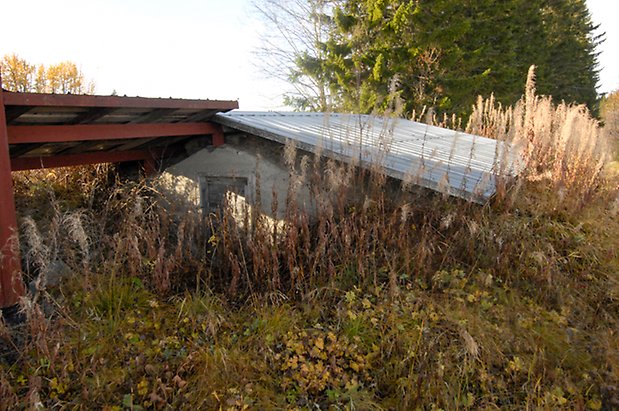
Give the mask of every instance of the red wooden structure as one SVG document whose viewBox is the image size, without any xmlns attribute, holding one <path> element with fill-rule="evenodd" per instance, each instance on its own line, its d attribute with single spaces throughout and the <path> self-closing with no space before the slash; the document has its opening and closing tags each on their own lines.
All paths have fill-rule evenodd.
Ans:
<svg viewBox="0 0 619 411">
<path fill-rule="evenodd" d="M 142 161 L 146 171 L 155 171 L 159 160 L 189 139 L 198 136 L 210 136 L 212 145 L 223 145 L 223 133 L 220 126 L 208 121 L 214 114 L 238 108 L 237 101 L 195 100 L 108 96 L 72 95 L 58 95 L 10 92 L 2 90 L 0 94 L 0 309 L 16 306 L 25 291 L 21 275 L 21 261 L 19 253 L 17 225 L 11 171 L 112 162 Z"/>
</svg>

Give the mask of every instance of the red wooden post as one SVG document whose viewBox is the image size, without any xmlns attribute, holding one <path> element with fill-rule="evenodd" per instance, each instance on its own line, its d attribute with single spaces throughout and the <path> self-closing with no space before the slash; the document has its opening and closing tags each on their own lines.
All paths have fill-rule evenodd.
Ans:
<svg viewBox="0 0 619 411">
<path fill-rule="evenodd" d="M 223 130 L 221 126 L 216 126 L 213 131 L 212 134 L 212 142 L 213 146 L 217 147 L 222 145 L 225 143 Z"/>
<path fill-rule="evenodd" d="M 0 88 L 0 308 L 5 308 L 16 305 L 25 292 L 21 276 L 21 262 L 19 253 L 17 225 L 11 171 L 11 166 L 5 110 L 3 97 L 3 93 Z"/>
<path fill-rule="evenodd" d="M 158 171 L 157 168 L 157 162 L 152 153 L 148 153 L 145 157 L 142 162 L 143 169 L 145 177 L 149 177 L 154 175 Z"/>
</svg>

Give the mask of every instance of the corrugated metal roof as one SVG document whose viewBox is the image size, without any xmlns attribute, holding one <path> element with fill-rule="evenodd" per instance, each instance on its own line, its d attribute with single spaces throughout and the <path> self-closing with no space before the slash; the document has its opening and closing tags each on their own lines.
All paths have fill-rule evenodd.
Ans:
<svg viewBox="0 0 619 411">
<path fill-rule="evenodd" d="M 223 114 L 217 114 L 213 120 L 229 127 L 283 143 L 290 138 L 301 149 L 322 154 L 348 162 L 357 162 L 363 166 L 380 165 L 389 176 L 435 190 L 479 202 L 485 201 L 496 192 L 496 177 L 500 171 L 510 170 L 510 174 L 519 167 L 515 160 L 517 156 L 509 144 L 495 140 L 398 118 L 389 118 L 365 115 L 321 113 L 265 112 L 250 112 L 233 111 Z"/>
</svg>

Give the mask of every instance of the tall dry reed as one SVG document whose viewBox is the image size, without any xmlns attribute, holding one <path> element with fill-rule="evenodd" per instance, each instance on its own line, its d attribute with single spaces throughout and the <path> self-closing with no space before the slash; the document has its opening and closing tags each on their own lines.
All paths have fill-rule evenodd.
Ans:
<svg viewBox="0 0 619 411">
<path fill-rule="evenodd" d="M 511 143 L 520 154 L 522 164 L 521 181 L 542 181 L 550 184 L 560 203 L 568 199 L 575 204 L 581 205 L 588 200 L 600 186 L 604 177 L 603 170 L 610 157 L 610 146 L 608 137 L 601 132 L 598 121 L 592 117 L 585 105 L 569 104 L 562 102 L 555 104 L 550 96 L 540 96 L 536 94 L 535 81 L 535 66 L 530 66 L 525 93 L 514 107 L 504 107 L 495 101 L 493 96 L 487 99 L 479 98 L 466 128 L 467 132 L 484 136 Z M 512 197 L 518 195 L 519 191 L 514 189 Z"/>
</svg>

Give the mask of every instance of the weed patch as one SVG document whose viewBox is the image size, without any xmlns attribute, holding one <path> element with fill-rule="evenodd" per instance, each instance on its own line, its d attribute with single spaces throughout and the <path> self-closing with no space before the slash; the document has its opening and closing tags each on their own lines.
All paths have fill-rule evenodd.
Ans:
<svg viewBox="0 0 619 411">
<path fill-rule="evenodd" d="M 34 176 L 18 175 L 16 187 L 20 208 L 26 277 L 34 290 L 23 303 L 30 338 L 20 346 L 18 362 L 0 365 L 0 409 L 52 408 L 141 409 L 314 409 L 318 408 L 379 409 L 610 409 L 618 407 L 619 361 L 619 253 L 616 177 L 597 168 L 599 147 L 593 139 L 578 145 L 573 136 L 550 149 L 544 133 L 535 127 L 528 151 L 532 169 L 483 207 L 399 184 L 376 170 L 363 171 L 351 166 L 317 160 L 314 168 L 301 167 L 294 160 L 295 148 L 286 147 L 292 181 L 304 181 L 319 206 L 314 217 L 298 206 L 293 195 L 286 197 L 287 221 L 275 224 L 258 212 L 247 212 L 240 217 L 227 210 L 207 216 L 191 211 L 180 217 L 167 211 L 159 194 L 145 182 L 115 182 L 107 168 L 85 180 L 74 176 L 33 185 L 28 182 Z M 551 126 L 562 131 L 569 116 L 585 115 L 580 109 L 548 106 L 547 101 L 528 96 L 525 126 L 541 125 L 538 108 L 556 113 Z M 481 117 L 487 127 L 504 118 L 488 108 Z M 592 124 L 576 117 L 570 120 L 589 137 Z M 13 345 L 10 329 L 0 323 L 2 344 Z M 55 284 L 49 281 L 62 265 L 70 273 Z M 576 166 L 569 159 L 585 159 Z"/>
</svg>

